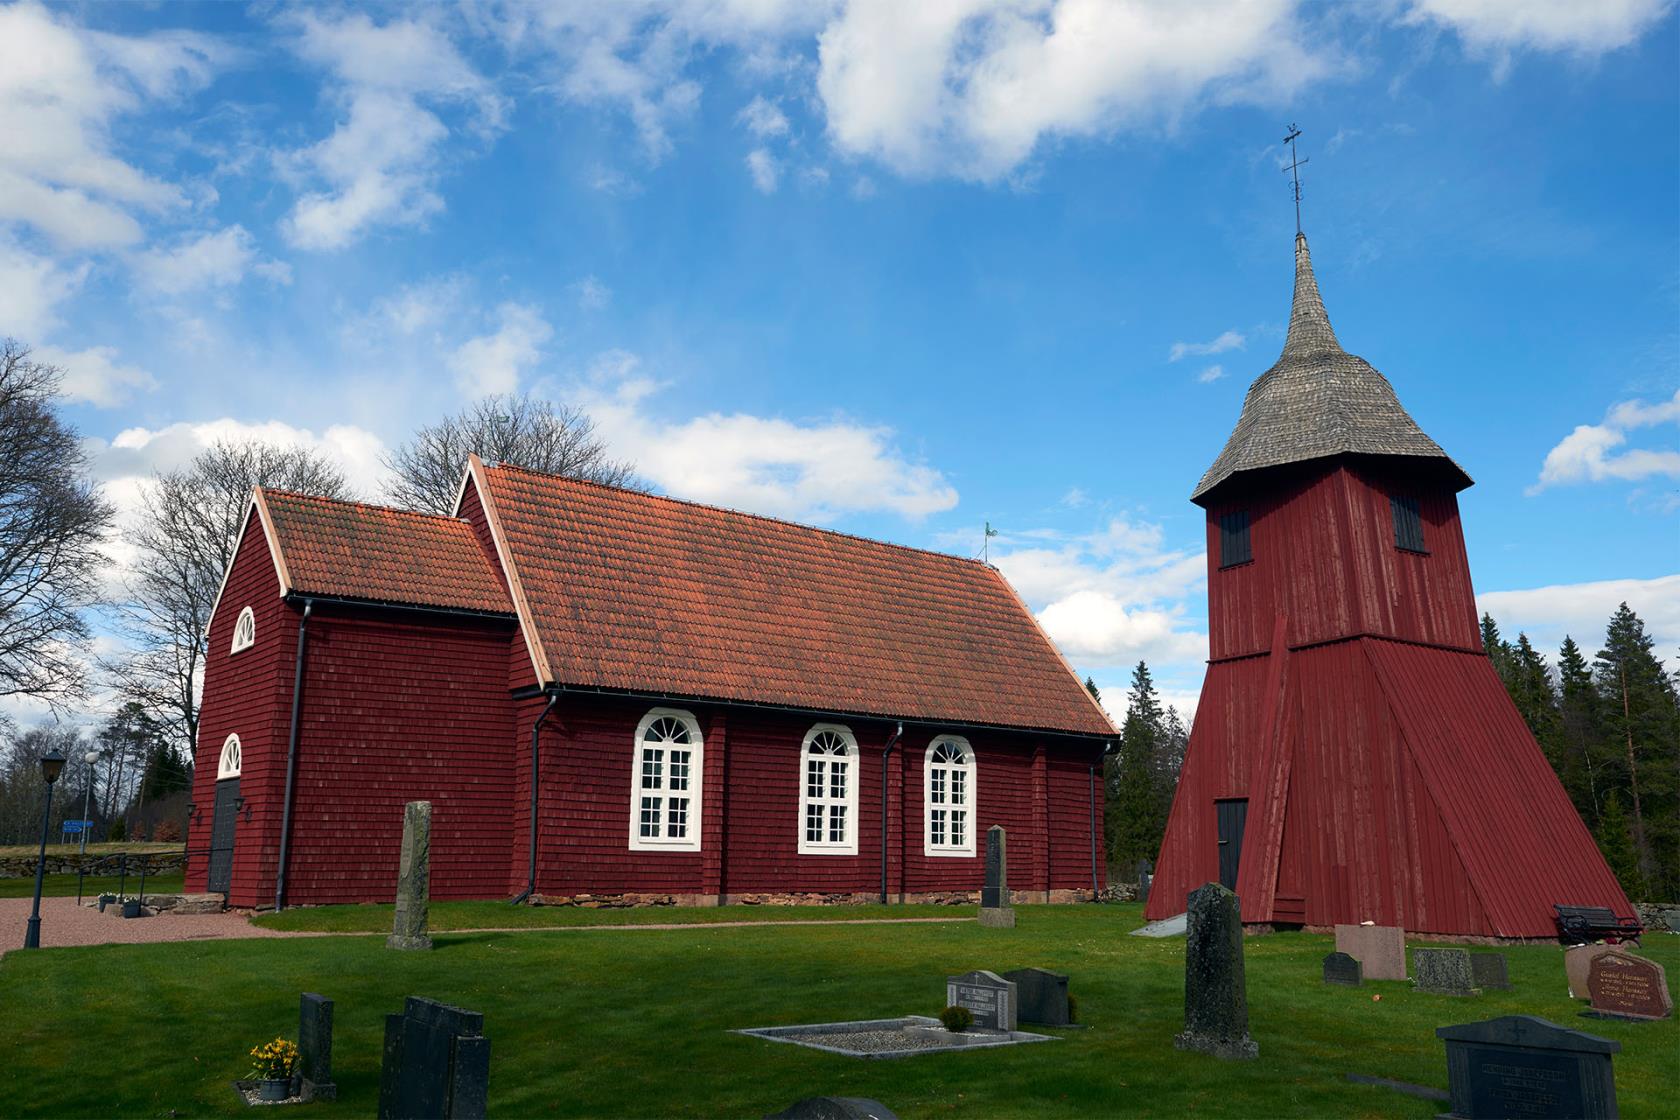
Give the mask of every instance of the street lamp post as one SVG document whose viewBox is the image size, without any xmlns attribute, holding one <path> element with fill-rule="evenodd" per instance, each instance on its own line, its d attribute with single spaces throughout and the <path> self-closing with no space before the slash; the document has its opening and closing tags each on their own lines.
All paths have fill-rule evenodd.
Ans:
<svg viewBox="0 0 1680 1120">
<path fill-rule="evenodd" d="M 45 852 L 49 831 L 53 786 L 64 768 L 66 758 L 55 750 L 40 759 L 41 771 L 47 785 L 43 822 L 35 880 L 32 913 L 28 920 L 24 948 L 40 948 L 40 906 L 43 884 Z"/>
<path fill-rule="evenodd" d="M 87 751 L 84 756 L 84 761 L 87 765 L 86 790 L 84 801 L 84 810 L 80 833 L 80 841 L 79 854 L 85 855 L 87 842 L 88 822 L 90 817 L 91 799 L 93 780 L 93 767 L 99 757 L 97 751 Z"/>
</svg>

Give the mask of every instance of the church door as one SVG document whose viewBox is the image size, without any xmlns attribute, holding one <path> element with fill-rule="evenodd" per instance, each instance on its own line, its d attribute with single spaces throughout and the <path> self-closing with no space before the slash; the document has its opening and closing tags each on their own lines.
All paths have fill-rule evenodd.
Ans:
<svg viewBox="0 0 1680 1120">
<path fill-rule="evenodd" d="M 1238 878 L 1239 863 L 1246 820 L 1247 799 L 1222 799 L 1215 802 L 1217 818 L 1219 882 L 1227 888 L 1235 891 Z"/>
<path fill-rule="evenodd" d="M 236 777 L 217 781 L 215 789 L 215 800 L 212 821 L 207 873 L 207 891 L 225 894 L 230 890 L 236 815 L 235 803 L 239 796 L 240 780 Z"/>
</svg>

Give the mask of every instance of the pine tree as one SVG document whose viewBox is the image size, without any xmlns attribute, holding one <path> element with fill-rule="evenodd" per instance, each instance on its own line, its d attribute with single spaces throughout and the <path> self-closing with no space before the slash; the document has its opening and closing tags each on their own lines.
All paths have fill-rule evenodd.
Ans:
<svg viewBox="0 0 1680 1120">
<path fill-rule="evenodd" d="M 1480 624 L 1484 649 L 1500 678 L 1510 691 L 1513 678 L 1513 654 L 1511 646 L 1502 639 L 1496 622 L 1490 613 L 1484 612 Z"/>
<path fill-rule="evenodd" d="M 1600 778 L 1602 763 L 1604 733 L 1600 717 L 1598 695 L 1584 656 L 1572 638 L 1566 635 L 1561 646 L 1558 665 L 1559 683 L 1559 751 L 1562 763 L 1559 773 L 1566 790 L 1589 827 L 1596 829 L 1601 825 L 1604 801 Z"/>
<path fill-rule="evenodd" d="M 1612 790 L 1605 799 L 1604 811 L 1595 837 L 1601 852 L 1610 868 L 1629 895 L 1637 899 L 1644 894 L 1632 837 L 1617 792 Z"/>
<path fill-rule="evenodd" d="M 1100 705 L 1101 703 L 1101 694 L 1092 677 L 1087 676 L 1084 686 L 1093 699 Z"/>
<path fill-rule="evenodd" d="M 1519 632 L 1518 640 L 1511 650 L 1511 676 L 1508 686 L 1514 703 L 1553 766 L 1561 774 L 1560 757 L 1558 700 L 1544 656 L 1537 651 L 1525 633 Z"/>
<path fill-rule="evenodd" d="M 1118 754 L 1114 762 L 1110 806 L 1112 859 L 1127 868 L 1140 859 L 1156 857 L 1164 830 L 1165 814 L 1160 801 L 1159 759 L 1163 734 L 1163 715 L 1148 667 L 1141 660 L 1134 671 Z"/>
<path fill-rule="evenodd" d="M 1652 652 L 1654 644 L 1638 615 L 1622 602 L 1607 627 L 1605 646 L 1596 657 L 1594 669 L 1601 705 L 1601 719 L 1615 747 L 1619 749 L 1632 812 L 1630 824 L 1639 875 L 1645 890 L 1663 898 L 1675 897 L 1680 890 L 1680 765 L 1680 700 L 1665 669 Z"/>
</svg>

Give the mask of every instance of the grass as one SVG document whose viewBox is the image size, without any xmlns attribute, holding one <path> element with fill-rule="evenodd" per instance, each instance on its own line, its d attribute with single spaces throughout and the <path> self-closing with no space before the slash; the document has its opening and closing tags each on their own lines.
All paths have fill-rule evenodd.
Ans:
<svg viewBox="0 0 1680 1120">
<path fill-rule="evenodd" d="M 43 877 L 43 897 L 74 897 L 77 893 L 77 876 L 73 874 L 50 874 Z M 178 871 L 167 874 L 148 875 L 145 881 L 146 894 L 180 894 L 183 890 L 183 874 Z M 33 896 L 34 880 L 32 876 L 0 878 L 0 898 L 28 898 Z M 84 897 L 94 896 L 103 891 L 116 893 L 122 880 L 118 875 L 84 877 L 82 889 Z M 137 871 L 132 871 L 126 878 L 125 892 L 132 897 L 139 894 L 140 877 Z"/>
<path fill-rule="evenodd" d="M 120 841 L 88 843 L 86 851 L 87 856 L 103 856 L 124 853 L 172 853 L 184 851 L 184 845 L 179 842 L 135 842 Z M 39 844 L 0 845 L 0 858 L 10 858 L 23 857 L 33 859 L 39 852 Z M 53 858 L 77 854 L 80 850 L 78 843 L 59 843 L 55 838 L 47 844 L 47 854 Z"/>
<path fill-rule="evenodd" d="M 510 906 L 505 900 L 432 902 L 429 909 L 429 926 L 434 932 L 486 929 L 669 924 L 700 925 L 733 922 L 837 921 L 888 918 L 974 919 L 977 906 L 926 905 L 788 906 L 742 905 L 719 907 L 648 907 L 588 909 L 576 906 L 554 907 Z M 299 931 L 390 933 L 394 907 L 392 903 L 298 908 L 257 917 L 254 924 L 272 929 Z"/>
<path fill-rule="evenodd" d="M 1523 1012 L 1621 1041 L 1615 1077 L 1623 1116 L 1671 1116 L 1680 1024 L 1583 1020 L 1565 993 L 1560 949 L 1541 946 L 1505 949 L 1514 990 L 1467 1000 L 1414 994 L 1405 983 L 1370 983 L 1356 990 L 1322 985 L 1319 964 L 1332 939 L 1298 932 L 1251 939 L 1245 944 L 1252 1033 L 1261 1047 L 1259 1061 L 1235 1064 L 1174 1050 L 1171 1039 L 1182 1025 L 1183 941 L 1131 938 L 1139 906 L 1021 907 L 1014 931 L 959 924 L 712 928 L 637 933 L 596 930 L 438 935 L 435 952 L 398 954 L 375 936 L 52 949 L 7 954 L 0 962 L 0 1095 L 8 1114 L 31 1116 L 250 1115 L 227 1084 L 245 1073 L 249 1047 L 296 1029 L 298 992 L 316 990 L 336 1000 L 334 1061 L 341 1099 L 310 1106 L 311 1117 L 373 1115 L 384 1017 L 416 993 L 482 1011 L 492 1044 L 490 1110 L 500 1116 L 762 1116 L 808 1094 L 876 1097 L 905 1117 L 1267 1116 L 1432 1117 L 1439 1105 L 1344 1079 L 1352 1071 L 1445 1088 L 1445 1056 L 1434 1027 Z M 1027 1047 L 866 1062 L 732 1034 L 734 1028 L 938 1012 L 945 976 L 979 966 L 1001 971 L 1032 964 L 1067 972 L 1088 1030 L 1058 1032 L 1062 1041 Z M 1680 976 L 1680 939 L 1652 937 L 1646 953 Z"/>
</svg>

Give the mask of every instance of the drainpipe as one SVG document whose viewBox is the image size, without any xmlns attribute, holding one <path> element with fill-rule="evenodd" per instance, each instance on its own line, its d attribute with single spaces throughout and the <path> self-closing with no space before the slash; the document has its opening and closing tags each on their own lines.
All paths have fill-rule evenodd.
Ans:
<svg viewBox="0 0 1680 1120">
<path fill-rule="evenodd" d="M 1091 866 L 1093 885 L 1093 901 L 1099 901 L 1101 890 L 1098 863 L 1098 850 L 1096 809 L 1096 772 L 1098 768 L 1114 750 L 1114 744 L 1111 740 L 1105 744 L 1097 762 L 1089 767 L 1090 787 L 1089 792 L 1090 840 Z"/>
<path fill-rule="evenodd" d="M 313 599 L 305 598 L 299 626 L 294 675 L 294 688 L 292 701 L 279 855 L 275 888 L 275 912 L 284 908 L 285 880 L 288 864 L 290 823 L 294 799 L 296 756 L 300 734 L 300 721 L 308 622 L 314 607 Z"/>
<path fill-rule="evenodd" d="M 882 758 L 881 869 L 880 903 L 885 906 L 888 901 L 888 821 L 889 799 L 888 764 L 891 753 L 902 737 L 903 725 L 900 721 L 884 747 Z"/>
<path fill-rule="evenodd" d="M 516 906 L 526 901 L 535 893 L 538 837 L 538 793 L 540 730 L 543 723 L 560 701 L 563 689 L 556 685 L 549 695 L 548 703 L 532 725 L 531 736 L 531 765 L 529 811 L 529 859 L 528 880 L 526 889 L 509 903 Z"/>
</svg>

